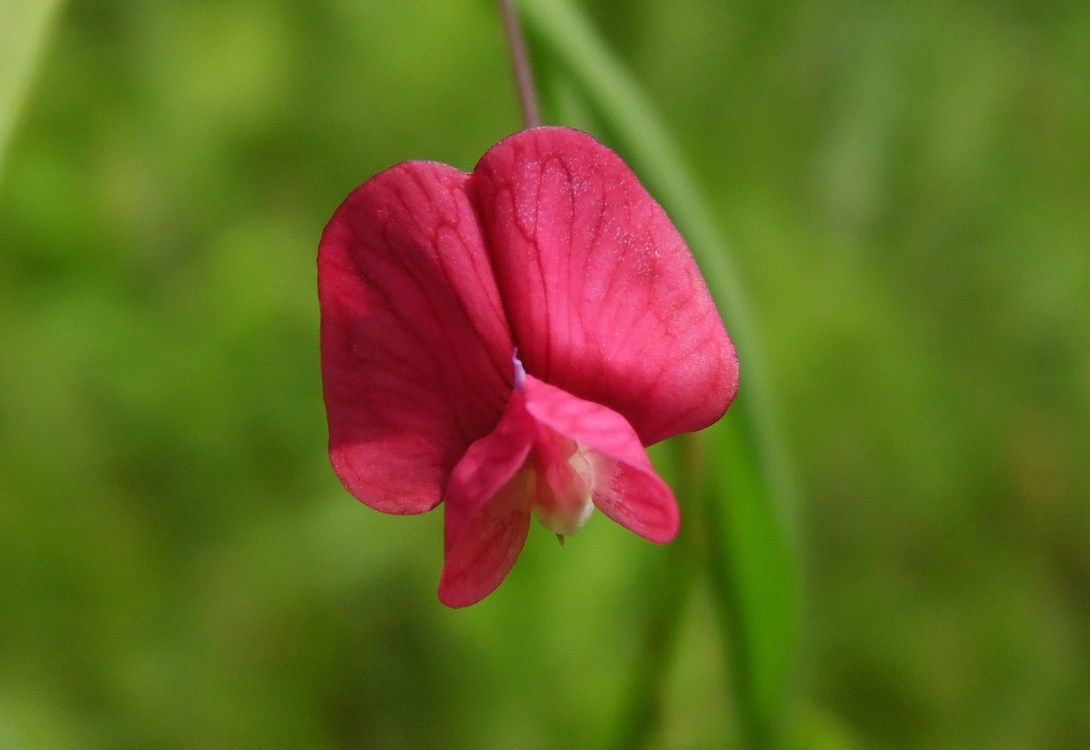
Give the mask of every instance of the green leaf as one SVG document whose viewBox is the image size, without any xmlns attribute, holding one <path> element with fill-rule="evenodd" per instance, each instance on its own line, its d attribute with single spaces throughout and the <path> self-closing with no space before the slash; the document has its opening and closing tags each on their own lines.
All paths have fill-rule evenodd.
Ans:
<svg viewBox="0 0 1090 750">
<path fill-rule="evenodd" d="M 666 209 L 690 244 L 738 348 L 742 371 L 742 391 L 723 422 L 702 434 L 703 481 L 692 485 L 703 500 L 698 542 L 715 595 L 715 606 L 726 637 L 726 660 L 735 688 L 740 733 L 749 748 L 779 747 L 785 742 L 790 717 L 799 610 L 798 565 L 788 517 L 793 503 L 790 477 L 773 428 L 774 418 L 765 397 L 765 381 L 757 336 L 730 253 L 686 168 L 684 157 L 632 79 L 593 32 L 575 6 L 566 0 L 522 0 L 520 6 L 546 100 L 546 112 L 561 110 L 577 118 L 574 124 L 592 128 L 623 155 Z"/>
<path fill-rule="evenodd" d="M 6 149 L 17 120 L 21 104 L 28 92 L 37 60 L 41 55 L 60 4 L 60 0 L 0 0 L 0 88 L 0 176 L 2 176 Z"/>
</svg>

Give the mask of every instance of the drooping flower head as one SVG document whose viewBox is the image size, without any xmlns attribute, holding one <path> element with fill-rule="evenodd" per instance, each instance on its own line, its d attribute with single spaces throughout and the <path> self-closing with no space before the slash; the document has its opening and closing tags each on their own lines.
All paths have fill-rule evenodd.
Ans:
<svg viewBox="0 0 1090 750">
<path fill-rule="evenodd" d="M 322 237 L 318 256 L 322 372 L 333 468 L 350 493 L 373 508 L 390 513 L 422 513 L 445 501 L 444 562 L 438 596 L 448 606 L 472 605 L 492 592 L 510 571 L 525 541 L 533 515 L 561 537 L 576 533 L 594 508 L 653 543 L 669 542 L 677 533 L 680 517 L 673 495 L 654 470 L 643 447 L 682 432 L 699 430 L 720 418 L 735 395 L 739 377 L 735 352 L 687 245 L 664 212 L 617 155 L 584 132 L 547 126 L 523 131 L 490 148 L 470 174 L 435 162 L 403 162 L 366 181 L 337 208 Z"/>
</svg>

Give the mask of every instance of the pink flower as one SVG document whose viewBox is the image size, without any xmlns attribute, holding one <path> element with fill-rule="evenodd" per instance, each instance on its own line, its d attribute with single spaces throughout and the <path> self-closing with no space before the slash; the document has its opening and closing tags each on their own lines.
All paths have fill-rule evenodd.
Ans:
<svg viewBox="0 0 1090 750">
<path fill-rule="evenodd" d="M 347 197 L 324 230 L 318 257 L 323 381 L 333 467 L 346 488 L 362 502 L 385 513 L 424 513 L 445 499 L 445 560 L 438 597 L 450 607 L 468 606 L 491 594 L 511 569 L 526 539 L 532 514 L 561 537 L 576 533 L 594 508 L 651 542 L 664 543 L 675 537 L 680 522 L 676 501 L 647 458 L 645 446 L 681 432 L 703 429 L 721 417 L 736 393 L 738 374 L 735 352 L 689 250 L 663 211 L 617 155 L 581 131 L 549 127 L 521 131 L 491 148 L 469 175 L 439 162 L 403 162 L 371 178 Z"/>
</svg>

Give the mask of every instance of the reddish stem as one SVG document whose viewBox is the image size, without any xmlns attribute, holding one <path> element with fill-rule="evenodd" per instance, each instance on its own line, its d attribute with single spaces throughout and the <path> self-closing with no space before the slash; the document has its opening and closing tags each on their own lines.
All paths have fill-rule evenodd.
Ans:
<svg viewBox="0 0 1090 750">
<path fill-rule="evenodd" d="M 520 106 L 525 127 L 530 128 L 542 125 L 534 84 L 532 72 L 518 15 L 512 0 L 499 0 L 499 4 L 512 61 L 519 97 Z"/>
</svg>

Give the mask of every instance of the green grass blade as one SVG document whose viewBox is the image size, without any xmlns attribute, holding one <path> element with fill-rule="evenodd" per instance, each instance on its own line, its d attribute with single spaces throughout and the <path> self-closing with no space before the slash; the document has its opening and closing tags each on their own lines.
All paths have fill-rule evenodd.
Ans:
<svg viewBox="0 0 1090 750">
<path fill-rule="evenodd" d="M 549 96 L 588 123 L 622 153 L 667 210 L 688 241 L 727 322 L 742 361 L 743 389 L 725 421 L 702 436 L 710 470 L 705 473 L 701 539 L 727 644 L 729 668 L 735 688 L 741 734 L 749 747 L 773 747 L 781 744 L 788 719 L 798 620 L 797 562 L 790 534 L 791 482 L 772 429 L 774 422 L 764 396 L 765 381 L 753 324 L 726 245 L 684 164 L 682 153 L 645 100 L 634 81 L 596 36 L 574 5 L 566 0 L 522 0 L 520 7 L 535 52 L 539 78 Z"/>
<path fill-rule="evenodd" d="M 29 89 L 36 63 L 49 36 L 49 32 L 60 5 L 60 0 L 0 0 L 0 88 L 0 176 L 2 176 L 6 149 L 16 123 L 21 104 Z"/>
</svg>

